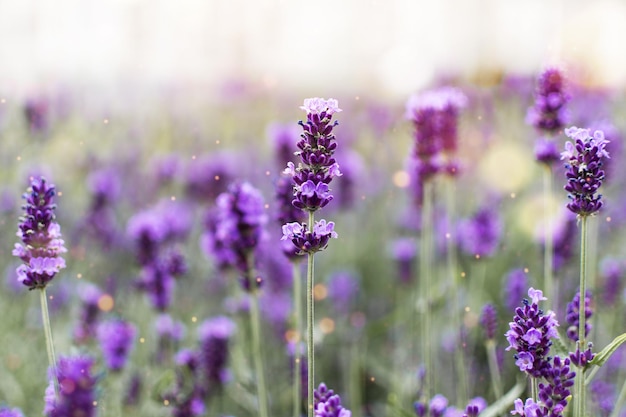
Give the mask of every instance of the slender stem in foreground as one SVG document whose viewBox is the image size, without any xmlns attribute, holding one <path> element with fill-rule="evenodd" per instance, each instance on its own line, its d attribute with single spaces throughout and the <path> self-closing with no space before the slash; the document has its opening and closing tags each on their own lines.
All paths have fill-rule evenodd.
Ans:
<svg viewBox="0 0 626 417">
<path fill-rule="evenodd" d="M 554 303 L 557 298 L 555 293 L 553 267 L 554 245 L 553 240 L 554 236 L 553 232 L 552 209 L 552 172 L 550 164 L 544 164 L 544 226 L 545 234 L 544 257 L 544 284 L 545 296 Z"/>
<path fill-rule="evenodd" d="M 432 283 L 432 246 L 433 224 L 432 219 L 433 187 L 432 180 L 425 180 L 423 187 L 423 199 L 421 225 L 420 260 L 420 275 L 419 280 L 422 288 L 420 295 L 425 302 L 421 303 L 424 309 L 422 316 L 422 333 L 421 337 L 422 343 L 422 351 L 424 363 L 426 370 L 424 395 L 428 398 L 431 398 L 431 393 L 434 389 L 433 382 L 433 370 L 431 353 L 430 349 L 431 345 L 431 303 L 433 294 Z"/>
<path fill-rule="evenodd" d="M 308 417 L 314 417 L 314 330 L 314 253 L 308 253 L 307 266 L 307 352 L 308 380 L 307 413 Z M 308 211 L 308 230 L 312 233 L 314 221 L 314 212 Z"/>
<path fill-rule="evenodd" d="M 56 375 L 56 360 L 52 333 L 51 328 L 47 299 L 46 288 L 44 287 L 40 289 L 40 298 L 42 314 L 42 319 L 46 342 L 47 355 L 50 369 L 53 375 L 53 380 L 55 395 L 58 399 L 58 381 Z"/>
<path fill-rule="evenodd" d="M 586 269 L 587 245 L 587 215 L 580 216 L 581 234 L 580 269 L 579 300 L 579 316 L 578 339 L 578 347 L 581 352 L 586 348 L 585 336 L 585 298 L 587 273 Z M 576 406 L 574 412 L 574 417 L 584 417 L 586 404 L 585 393 L 584 375 L 583 368 L 579 368 L 576 378 L 576 390 L 575 394 L 576 400 Z"/>
<path fill-rule="evenodd" d="M 462 338 L 461 316 L 462 312 L 459 291 L 461 283 L 457 271 L 457 255 L 455 241 L 456 236 L 453 235 L 455 215 L 455 183 L 453 177 L 448 177 L 446 184 L 446 211 L 447 215 L 446 220 L 446 252 L 449 281 L 452 294 L 454 312 L 453 317 L 453 328 L 459 343 L 456 343 L 455 355 L 457 378 L 458 383 L 457 390 L 457 404 L 466 404 L 468 399 L 468 391 L 466 362 L 464 356 L 464 349 L 461 342 Z"/>
<path fill-rule="evenodd" d="M 488 363 L 491 379 L 491 381 L 496 401 L 502 397 L 502 383 L 499 368 L 497 363 L 496 350 L 495 351 L 496 344 L 493 339 L 489 339 L 486 343 L 487 355 Z"/>
<path fill-rule="evenodd" d="M 261 347 L 260 330 L 261 325 L 257 285 L 256 281 L 253 255 L 250 253 L 247 257 L 248 281 L 250 288 L 250 315 L 252 335 L 252 344 L 254 363 L 257 382 L 257 392 L 259 411 L 259 417 L 269 417 L 268 411 L 267 394 L 262 354 Z"/>
<path fill-rule="evenodd" d="M 296 333 L 294 351 L 293 397 L 293 413 L 294 417 L 299 417 L 301 412 L 302 404 L 301 368 L 302 364 L 301 346 L 302 332 L 302 319 L 301 278 L 300 263 L 296 261 L 292 262 L 293 270 L 293 286 L 294 310 L 294 328 Z"/>
</svg>

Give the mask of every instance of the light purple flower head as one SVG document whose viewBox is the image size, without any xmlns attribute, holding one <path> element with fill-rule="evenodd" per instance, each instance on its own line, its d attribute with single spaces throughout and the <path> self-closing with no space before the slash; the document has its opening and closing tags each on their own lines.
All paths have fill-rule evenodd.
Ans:
<svg viewBox="0 0 626 417">
<path fill-rule="evenodd" d="M 483 257 L 489 257 L 494 255 L 499 245 L 503 229 L 502 221 L 498 212 L 491 206 L 485 206 L 478 210 L 473 217 L 461 221 L 458 226 L 458 238 L 461 249 L 467 254 L 478 258 Z"/>
<path fill-rule="evenodd" d="M 112 319 L 101 323 L 98 327 L 97 335 L 106 365 L 111 371 L 121 371 L 126 364 L 129 354 L 133 347 L 137 331 L 134 325 L 121 319 Z"/>
<path fill-rule="evenodd" d="M 161 314 L 155 319 L 154 327 L 160 337 L 163 337 L 178 341 L 182 340 L 184 336 L 185 332 L 185 327 L 183 323 L 175 320 L 168 314 Z"/>
<path fill-rule="evenodd" d="M 51 281 L 60 270 L 66 266 L 61 254 L 67 252 L 61 234 L 59 224 L 54 221 L 56 205 L 52 202 L 56 193 L 54 185 L 48 184 L 44 178 L 33 178 L 30 187 L 23 197 L 26 201 L 24 207 L 25 213 L 20 219 L 17 235 L 23 243 L 16 243 L 12 254 L 20 258 L 24 263 L 17 268 L 18 280 L 30 289 L 43 288 Z"/>
<path fill-rule="evenodd" d="M 22 412 L 19 408 L 10 408 L 2 406 L 1 408 L 0 406 L 0 417 L 24 417 L 23 413 Z"/>
<path fill-rule="evenodd" d="M 301 254 L 308 253 L 314 253 L 323 250 L 327 247 L 330 238 L 337 238 L 338 234 L 334 230 L 334 222 L 328 222 L 324 219 L 315 222 L 312 232 L 308 231 L 308 227 L 306 223 L 289 223 L 283 226 L 283 236 L 280 240 L 291 240 L 295 246 L 300 250 Z"/>
<path fill-rule="evenodd" d="M 308 98 L 304 100 L 303 106 L 300 106 L 301 109 L 306 111 L 307 115 L 312 114 L 318 114 L 325 113 L 330 116 L 334 114 L 342 111 L 338 106 L 338 100 L 330 98 L 326 100 L 326 99 L 316 97 L 314 98 Z"/>
<path fill-rule="evenodd" d="M 198 329 L 198 336 L 200 344 L 200 349 L 199 364 L 202 376 L 202 382 L 205 392 L 210 395 L 227 381 L 228 377 L 228 373 L 226 368 L 229 352 L 228 348 L 230 339 L 236 330 L 236 325 L 232 320 L 224 316 L 219 316 L 205 320 Z"/>
</svg>

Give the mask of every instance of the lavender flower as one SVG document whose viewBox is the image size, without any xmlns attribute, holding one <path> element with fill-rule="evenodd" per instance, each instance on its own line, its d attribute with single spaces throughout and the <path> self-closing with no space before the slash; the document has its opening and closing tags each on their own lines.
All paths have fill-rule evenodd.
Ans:
<svg viewBox="0 0 626 417">
<path fill-rule="evenodd" d="M 332 116 L 341 110 L 338 106 L 338 101 L 334 99 L 311 98 L 304 100 L 304 105 L 300 107 L 307 112 L 307 122 L 298 122 L 303 130 L 300 141 L 296 144 L 299 149 L 296 153 L 301 161 L 296 168 L 295 163 L 289 162 L 284 172 L 292 177 L 295 183 L 293 205 L 302 210 L 313 212 L 327 205 L 333 198 L 328 185 L 334 177 L 343 175 L 333 155 L 337 146 L 332 129 L 338 124 L 332 121 Z"/>
<path fill-rule="evenodd" d="M 538 384 L 538 402 L 530 398 L 524 403 L 520 398 L 514 401 L 515 410 L 511 414 L 526 417 L 562 417 L 571 392 L 569 388 L 574 385 L 575 372 L 570 371 L 570 360 L 566 358 L 563 361 L 560 357 L 556 356 L 550 364 L 549 362 L 544 374 L 545 381 Z"/>
<path fill-rule="evenodd" d="M 0 417 L 24 417 L 24 416 L 21 410 L 17 408 L 13 408 L 11 409 L 7 407 L 2 406 L 1 408 L 0 406 Z"/>
<path fill-rule="evenodd" d="M 576 233 L 577 235 L 577 223 L 576 216 L 569 211 L 564 209 L 564 216 L 561 217 L 560 222 L 557 226 L 554 232 L 554 258 L 553 263 L 555 271 L 558 271 L 566 265 L 573 255 L 573 249 Z"/>
<path fill-rule="evenodd" d="M 566 317 L 566 321 L 569 326 L 567 329 L 567 337 L 574 342 L 578 341 L 579 312 L 580 306 L 580 291 L 578 291 L 571 302 L 567 304 Z M 589 321 L 593 313 L 590 305 L 591 301 L 591 294 L 589 290 L 586 290 L 584 305 L 585 313 L 584 311 L 585 319 L 585 337 L 588 335 L 591 328 Z"/>
<path fill-rule="evenodd" d="M 418 417 L 424 417 L 427 415 L 430 417 L 443 417 L 445 412 L 448 408 L 448 402 L 447 398 L 440 394 L 437 394 L 431 399 L 429 403 L 421 402 L 414 402 L 414 409 Z"/>
<path fill-rule="evenodd" d="M 326 384 L 321 383 L 318 388 L 314 392 L 314 397 L 315 417 L 351 417 L 351 411 L 344 408 L 341 404 L 341 399 L 339 395 L 334 394 L 332 390 L 327 389 Z"/>
<path fill-rule="evenodd" d="M 59 387 L 59 395 L 57 399 L 54 394 L 54 385 L 52 379 L 46 391 L 44 414 L 47 417 L 62 417 L 73 416 L 92 417 L 96 415 L 96 399 L 95 394 L 97 378 L 91 375 L 91 369 L 94 363 L 94 359 L 86 356 L 80 356 L 76 357 L 63 357 L 59 359 L 56 369 L 56 374 L 51 377 L 58 379 Z"/>
<path fill-rule="evenodd" d="M 24 244 L 16 243 L 12 254 L 20 258 L 25 263 L 17 267 L 18 281 L 27 286 L 31 290 L 37 288 L 44 288 L 65 265 L 65 261 L 60 255 L 67 251 L 61 238 L 60 226 L 55 221 L 53 198 L 55 194 L 55 185 L 48 184 L 44 178 L 33 178 L 27 192 L 22 196 L 26 201 L 24 207 L 25 213 L 20 219 L 17 235 Z"/>
<path fill-rule="evenodd" d="M 557 147 L 556 143 L 549 139 L 545 138 L 538 138 L 535 143 L 534 152 L 536 160 L 545 164 L 550 165 L 556 162 L 560 159 L 560 154 Z"/>
<path fill-rule="evenodd" d="M 48 100 L 43 97 L 34 97 L 29 99 L 24 103 L 23 112 L 26 121 L 31 132 L 42 132 L 47 129 L 49 122 L 49 109 Z"/>
<path fill-rule="evenodd" d="M 558 132 L 564 126 L 567 121 L 566 103 L 570 100 L 570 95 L 566 92 L 565 85 L 565 78 L 559 69 L 555 68 L 548 68 L 539 77 L 535 94 L 535 105 L 527 110 L 526 122 L 532 125 L 541 131 L 551 134 Z"/>
<path fill-rule="evenodd" d="M 202 415 L 206 412 L 202 395 L 203 389 L 197 384 L 199 361 L 199 355 L 195 352 L 188 349 L 185 349 L 178 352 L 175 358 L 177 366 L 176 371 L 176 375 L 173 387 L 165 392 L 160 394 L 161 399 L 168 401 L 171 407 L 171 412 L 173 417 L 194 417 Z"/>
<path fill-rule="evenodd" d="M 606 258 L 602 261 L 600 266 L 601 272 L 600 274 L 603 279 L 603 282 L 601 286 L 603 288 L 602 297 L 602 302 L 604 306 L 610 307 L 614 305 L 621 292 L 622 284 L 624 277 L 624 268 L 623 263 L 615 259 Z"/>
<path fill-rule="evenodd" d="M 480 321 L 484 329 L 487 340 L 494 340 L 497 329 L 497 313 L 495 307 L 491 304 L 486 304 L 483 308 L 481 316 Z"/>
<path fill-rule="evenodd" d="M 137 406 L 139 405 L 141 393 L 143 385 L 143 380 L 141 375 L 139 372 L 135 372 L 132 376 L 125 391 L 123 402 L 124 406 Z"/>
<path fill-rule="evenodd" d="M 472 218 L 461 221 L 458 226 L 458 237 L 461 249 L 467 254 L 478 258 L 492 256 L 498 248 L 503 226 L 500 218 L 496 210 L 492 207 L 483 207 L 477 211 Z"/>
<path fill-rule="evenodd" d="M 359 287 L 359 277 L 355 273 L 347 271 L 337 271 L 328 278 L 328 296 L 336 310 L 345 315 L 349 313 L 351 305 L 353 304 L 358 293 Z"/>
<path fill-rule="evenodd" d="M 417 244 L 415 239 L 407 237 L 408 238 L 399 238 L 390 243 L 388 251 L 390 255 L 396 262 L 400 282 L 407 284 L 412 281 L 414 274 L 414 265 L 417 252 Z"/>
<path fill-rule="evenodd" d="M 208 155 L 203 155 L 193 160 L 189 166 L 185 175 L 185 190 L 187 195 L 192 198 L 201 201 L 213 201 L 220 194 L 226 191 L 228 184 L 232 182 L 235 177 L 234 167 L 238 166 L 238 162 L 233 154 L 222 152 Z"/>
<path fill-rule="evenodd" d="M 263 228 L 267 221 L 263 198 L 260 191 L 247 182 L 236 182 L 230 186 L 228 192 L 220 194 L 217 199 L 217 206 L 213 216 L 214 222 L 204 235 L 202 243 L 205 250 L 218 258 L 218 262 L 237 268 L 241 273 L 246 274 L 249 268 L 247 257 L 256 250 L 265 233 Z M 246 279 L 243 286 L 247 289 L 250 284 Z"/>
<path fill-rule="evenodd" d="M 132 349 L 137 331 L 134 325 L 121 319 L 113 319 L 101 323 L 98 328 L 97 335 L 106 365 L 111 371 L 119 371 L 123 369 L 127 361 L 129 354 Z"/>
<path fill-rule="evenodd" d="M 171 304 L 175 285 L 175 279 L 166 266 L 161 263 L 145 265 L 141 272 L 141 277 L 136 281 L 137 288 L 145 292 L 153 307 L 160 312 L 165 312 Z"/>
<path fill-rule="evenodd" d="M 275 156 L 279 166 L 284 167 L 288 162 L 292 160 L 293 153 L 293 149 L 299 138 L 299 130 L 297 126 L 291 124 L 285 125 L 277 123 L 273 123 L 267 126 L 266 133 L 267 136 L 270 140 L 275 150 Z"/>
<path fill-rule="evenodd" d="M 309 253 L 314 253 L 323 250 L 327 247 L 330 238 L 337 238 L 338 236 L 334 229 L 334 222 L 327 222 L 323 219 L 315 222 L 312 232 L 308 230 L 308 225 L 305 223 L 290 223 L 283 225 L 282 229 L 283 233 L 281 240 L 291 240 L 296 247 L 300 249 L 300 254 Z"/>
<path fill-rule="evenodd" d="M 538 305 L 539 300 L 546 300 L 542 292 L 531 287 L 527 293 L 531 300 L 523 299 L 524 306 L 516 309 L 513 321 L 509 323 L 510 330 L 505 335 L 510 345 L 505 350 L 516 350 L 516 365 L 523 371 L 536 378 L 543 377 L 549 365 L 549 353 L 552 343 L 550 339 L 558 336 L 556 328 L 558 324 L 554 312 L 548 311 L 545 315 Z"/>
<path fill-rule="evenodd" d="M 582 129 L 574 126 L 564 130 L 566 135 L 575 141 L 575 145 L 568 141 L 565 146 L 565 151 L 561 153 L 561 159 L 566 161 L 567 176 L 567 183 L 564 188 L 568 192 L 568 196 L 571 200 L 566 207 L 571 211 L 580 216 L 586 216 L 596 213 L 602 206 L 601 195 L 597 193 L 605 176 L 602 167 L 602 161 L 609 156 L 605 148 L 608 141 L 604 137 L 604 132 L 596 130 L 591 137 L 589 129 Z"/>
<path fill-rule="evenodd" d="M 228 349 L 229 341 L 236 329 L 235 322 L 224 316 L 219 316 L 214 318 L 205 320 L 198 329 L 198 333 L 200 344 L 200 355 L 199 364 L 204 380 L 204 386 L 208 396 L 213 394 L 215 390 L 221 388 L 223 384 L 227 381 L 228 374 L 226 368 L 228 356 Z"/>
<path fill-rule="evenodd" d="M 155 321 L 154 327 L 158 336 L 156 359 L 157 363 L 161 363 L 166 359 L 166 355 L 174 349 L 178 342 L 180 342 L 184 336 L 185 331 L 185 327 L 183 323 L 176 321 L 168 314 L 160 314 Z"/>
</svg>

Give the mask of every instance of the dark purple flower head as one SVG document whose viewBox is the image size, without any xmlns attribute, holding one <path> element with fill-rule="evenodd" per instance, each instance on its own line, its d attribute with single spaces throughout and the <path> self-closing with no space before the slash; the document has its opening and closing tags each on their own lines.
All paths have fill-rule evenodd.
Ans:
<svg viewBox="0 0 626 417">
<path fill-rule="evenodd" d="M 414 403 L 414 410 L 417 416 L 418 417 L 441 417 L 445 414 L 448 409 L 448 402 L 447 398 L 440 394 L 436 394 L 428 403 L 418 401 Z"/>
<path fill-rule="evenodd" d="M 228 184 L 232 182 L 236 175 L 235 171 L 235 167 L 239 165 L 235 156 L 229 153 L 222 152 L 199 156 L 199 157 L 192 160 L 186 172 L 185 186 L 187 195 L 196 200 L 212 202 L 218 195 L 226 191 Z"/>
<path fill-rule="evenodd" d="M 133 324 L 120 319 L 113 319 L 101 323 L 98 327 L 97 335 L 103 355 L 106 366 L 113 371 L 119 371 L 123 369 L 127 361 L 134 344 L 134 340 L 137 332 L 136 328 Z"/>
<path fill-rule="evenodd" d="M 2 406 L 1 408 L 0 406 L 0 417 L 24 417 L 24 416 L 21 410 L 17 408 L 10 408 Z"/>
<path fill-rule="evenodd" d="M 283 225 L 282 229 L 283 233 L 281 240 L 291 240 L 296 247 L 300 249 L 300 254 L 313 253 L 323 250 L 327 247 L 330 238 L 337 238 L 338 236 L 334 229 L 334 222 L 327 222 L 323 219 L 315 222 L 312 232 L 308 230 L 308 225 L 305 223 L 290 223 Z"/>
<path fill-rule="evenodd" d="M 59 396 L 55 399 L 53 382 L 51 379 L 50 384 L 46 390 L 44 415 L 47 417 L 64 417 L 71 416 L 92 417 L 96 415 L 96 398 L 95 394 L 96 388 L 97 378 L 91 375 L 91 369 L 94 363 L 94 359 L 86 356 L 78 356 L 76 357 L 61 357 L 58 361 L 56 369 L 56 375 L 51 376 L 57 379 L 59 387 Z"/>
<path fill-rule="evenodd" d="M 62 238 L 59 224 L 55 222 L 54 211 L 56 207 L 53 202 L 55 191 L 54 185 L 48 184 L 44 178 L 33 178 L 27 192 L 22 196 L 26 201 L 23 207 L 25 213 L 20 219 L 17 236 L 22 240 L 22 244 L 16 242 L 12 254 L 20 258 L 24 263 L 17 268 L 18 281 L 32 289 L 39 288 L 44 288 L 65 265 L 65 260 L 60 256 L 67 251 Z"/>
<path fill-rule="evenodd" d="M 287 223 L 304 221 L 306 217 L 306 213 L 292 204 L 293 196 L 293 188 L 295 184 L 291 176 L 283 174 L 278 179 L 275 188 L 275 192 L 277 205 L 276 220 L 282 225 Z"/>
<path fill-rule="evenodd" d="M 31 132 L 41 132 L 47 129 L 49 122 L 49 105 L 48 100 L 43 97 L 33 97 L 25 101 L 23 109 L 25 119 Z"/>
<path fill-rule="evenodd" d="M 202 238 L 203 249 L 217 258 L 218 265 L 234 267 L 244 274 L 248 271 L 247 257 L 254 252 L 265 235 L 264 228 L 267 221 L 266 210 L 261 192 L 250 184 L 246 182 L 236 182 L 231 185 L 226 193 L 222 193 L 217 199 L 217 207 L 210 217 L 207 226 L 207 230 Z"/>
<path fill-rule="evenodd" d="M 138 289 L 146 293 L 151 304 L 158 311 L 163 312 L 167 310 L 171 304 L 176 283 L 174 277 L 170 272 L 165 264 L 159 262 L 155 264 L 149 264 L 143 267 L 139 279 L 135 282 Z"/>
<path fill-rule="evenodd" d="M 565 135 L 575 140 L 574 144 L 568 141 L 565 145 L 565 151 L 561 153 L 561 159 L 566 161 L 566 171 L 567 183 L 564 188 L 569 194 L 570 202 L 566 207 L 571 211 L 580 216 L 585 216 L 593 214 L 600 210 L 603 204 L 601 200 L 602 195 L 597 193 L 605 177 L 602 167 L 604 158 L 610 158 L 605 148 L 609 140 L 606 140 L 602 131 L 596 130 L 592 137 L 589 130 L 575 127 L 565 128 Z"/>
<path fill-rule="evenodd" d="M 228 380 L 228 375 L 226 367 L 229 353 L 228 347 L 229 341 L 236 330 L 236 325 L 232 320 L 224 316 L 219 316 L 204 321 L 198 328 L 198 334 L 200 345 L 199 368 L 203 376 L 204 386 L 205 392 L 211 395 L 212 391 L 222 386 Z"/>
<path fill-rule="evenodd" d="M 479 209 L 472 218 L 461 221 L 458 226 L 458 238 L 461 249 L 467 254 L 477 258 L 493 256 L 499 245 L 503 227 L 502 222 L 498 213 L 492 206 Z"/>
<path fill-rule="evenodd" d="M 548 311 L 545 315 L 538 305 L 539 300 L 546 300 L 542 292 L 531 287 L 527 293 L 531 300 L 523 299 L 523 306 L 516 309 L 513 321 L 509 323 L 510 330 L 505 335 L 509 344 L 506 350 L 514 349 L 517 353 L 515 357 L 517 366 L 523 371 L 536 378 L 543 376 L 549 365 L 549 359 L 548 355 L 552 344 L 551 339 L 558 336 L 556 328 L 558 324 L 554 312 Z"/>
<path fill-rule="evenodd" d="M 527 110 L 526 122 L 541 131 L 551 134 L 558 132 L 567 122 L 566 104 L 570 99 L 570 95 L 566 92 L 565 83 L 565 78 L 559 69 L 553 68 L 548 68 L 539 77 L 535 94 L 535 104 Z"/>
<path fill-rule="evenodd" d="M 480 321 L 485 332 L 486 337 L 489 341 L 495 339 L 495 335 L 497 331 L 498 324 L 497 319 L 497 313 L 495 307 L 491 304 L 487 304 L 483 307 Z"/>
<path fill-rule="evenodd" d="M 313 212 L 327 205 L 333 198 L 329 185 L 333 178 L 342 175 L 338 165 L 333 155 L 337 147 L 336 140 L 333 130 L 337 123 L 332 121 L 332 116 L 336 113 L 341 111 L 338 106 L 338 102 L 334 99 L 311 98 L 304 100 L 304 105 L 300 107 L 307 112 L 307 121 L 299 123 L 302 128 L 301 138 L 296 145 L 299 150 L 295 154 L 301 159 L 297 167 L 293 162 L 288 162 L 287 167 L 284 172 L 292 177 L 294 182 L 294 188 L 292 204 L 302 210 Z"/>
<path fill-rule="evenodd" d="M 566 321 L 568 325 L 567 332 L 567 337 L 573 341 L 578 341 L 579 312 L 580 306 L 580 292 L 578 291 L 571 302 L 567 304 L 566 317 Z M 585 338 L 591 329 L 591 325 L 589 322 L 593 312 L 590 305 L 591 303 L 591 291 L 586 290 L 584 305 L 585 313 L 584 311 L 585 321 Z"/>
<path fill-rule="evenodd" d="M 592 350 L 592 343 L 588 343 L 587 349 L 581 352 L 579 344 L 577 341 L 577 348 L 575 352 L 570 352 L 569 358 L 571 361 L 571 363 L 579 367 L 583 368 L 587 366 L 589 362 L 590 362 L 594 359 L 595 355 Z"/>
<path fill-rule="evenodd" d="M 341 399 L 338 395 L 334 394 L 333 390 L 329 390 L 324 383 L 321 383 L 319 387 L 314 391 L 314 399 L 315 417 L 351 417 L 351 411 L 344 408 L 341 404 Z"/>
<path fill-rule="evenodd" d="M 126 388 L 123 401 L 124 406 L 138 406 L 140 402 L 141 393 L 143 385 L 143 380 L 140 372 L 135 372 L 132 376 Z"/>
</svg>

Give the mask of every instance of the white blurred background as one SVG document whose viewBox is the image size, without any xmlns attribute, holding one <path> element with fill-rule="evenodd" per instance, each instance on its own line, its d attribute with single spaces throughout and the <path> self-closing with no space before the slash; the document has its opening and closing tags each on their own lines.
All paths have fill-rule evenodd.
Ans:
<svg viewBox="0 0 626 417">
<path fill-rule="evenodd" d="M 0 93 L 22 94 L 59 84 L 107 88 L 114 86 L 183 86 L 212 85 L 227 79 L 241 78 L 264 84 L 269 88 L 343 89 L 357 92 L 366 89 L 391 96 L 408 94 L 441 76 L 453 76 L 471 80 L 505 72 L 523 74 L 535 73 L 548 64 L 562 64 L 587 84 L 623 87 L 626 83 L 626 1 L 532 0 L 232 0 L 0 0 Z"/>
</svg>

